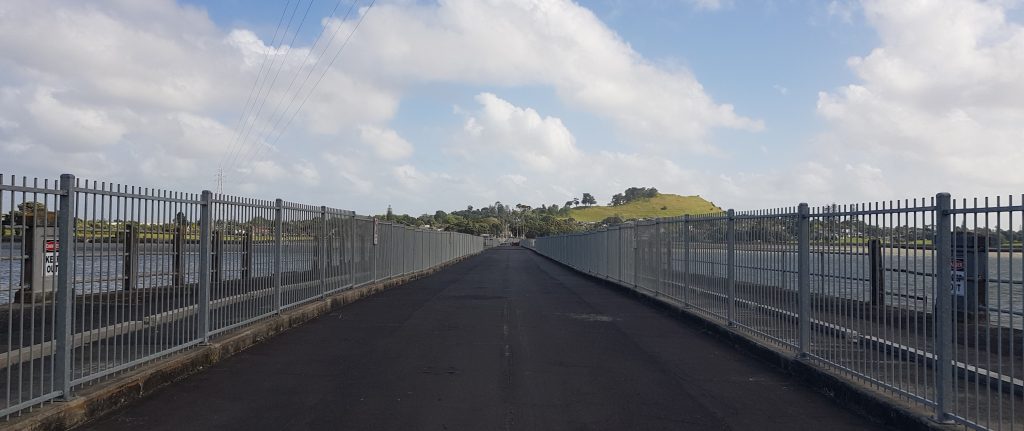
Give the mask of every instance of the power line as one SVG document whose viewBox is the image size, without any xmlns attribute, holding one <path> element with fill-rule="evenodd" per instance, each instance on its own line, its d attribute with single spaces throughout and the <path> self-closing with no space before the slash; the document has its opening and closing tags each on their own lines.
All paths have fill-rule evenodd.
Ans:
<svg viewBox="0 0 1024 431">
<path fill-rule="evenodd" d="M 316 59 L 306 74 L 302 82 L 293 94 L 286 107 L 282 111 L 280 107 L 293 87 L 296 80 L 301 73 L 304 66 L 295 73 L 288 87 L 282 95 L 273 111 L 276 115 L 271 116 L 272 127 L 262 129 L 255 144 L 245 156 L 238 159 L 242 161 L 241 166 L 245 165 L 254 153 L 258 152 L 264 146 L 260 144 L 278 128 L 300 94 L 314 71 L 323 59 L 325 54 L 339 34 L 341 29 L 339 25 Z M 314 53 L 318 44 L 327 28 L 325 27 L 317 37 L 301 64 L 305 65 L 310 55 Z M 353 11 L 358 0 L 353 0 L 341 21 L 346 21 Z M 338 0 L 332 12 L 330 17 L 334 17 L 336 12 L 342 1 Z"/>
<path fill-rule="evenodd" d="M 320 84 L 327 73 L 339 57 L 341 53 L 348 44 L 353 36 L 374 6 L 376 0 L 372 0 L 364 13 L 360 17 L 353 29 L 346 38 L 339 49 L 335 54 L 331 61 L 321 74 L 310 90 L 303 99 L 299 106 L 292 114 L 284 126 L 277 135 L 270 147 L 274 147 L 278 142 L 297 115 L 301 110 L 315 90 Z M 250 159 L 257 157 L 266 148 L 261 146 Z"/>
<path fill-rule="evenodd" d="M 219 165 L 222 171 L 230 153 L 233 154 L 236 147 L 239 143 L 243 121 L 248 113 L 253 100 L 253 95 L 255 94 L 267 62 L 271 57 L 274 44 L 275 44 L 286 14 L 292 0 L 288 0 L 285 5 L 271 41 L 270 47 L 261 63 L 260 69 L 247 97 L 246 103 L 235 127 L 235 138 L 228 150 L 222 156 Z"/>
<path fill-rule="evenodd" d="M 295 40 L 304 23 L 313 2 L 313 0 L 310 0 L 304 12 L 304 14 L 288 45 L 287 52 L 285 53 L 273 78 L 266 88 L 266 92 L 264 95 L 262 90 L 256 94 L 259 100 L 259 95 L 263 93 L 263 97 L 260 101 L 254 117 L 250 125 L 242 137 L 242 144 L 239 148 L 238 152 L 228 160 L 228 166 L 230 166 L 241 152 L 249 145 L 248 139 L 253 129 L 257 125 L 267 99 L 276 83 L 277 79 L 287 60 L 290 57 Z M 299 0 L 293 9 L 291 16 L 285 30 L 285 34 L 287 34 L 299 5 L 301 4 L 301 0 Z M 271 72 L 277 59 L 276 56 L 271 63 Z M 266 84 L 266 79 L 263 84 Z"/>
</svg>

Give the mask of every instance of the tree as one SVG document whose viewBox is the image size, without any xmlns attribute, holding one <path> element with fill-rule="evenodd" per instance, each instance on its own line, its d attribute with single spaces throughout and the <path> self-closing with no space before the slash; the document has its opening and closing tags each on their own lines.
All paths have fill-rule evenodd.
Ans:
<svg viewBox="0 0 1024 431">
<path fill-rule="evenodd" d="M 601 221 L 601 224 L 610 226 L 615 225 L 617 225 L 623 223 L 623 219 L 617 213 L 616 215 L 608 217 Z"/>
<path fill-rule="evenodd" d="M 185 214 L 184 213 L 179 211 L 175 216 L 174 221 L 175 225 L 182 226 L 186 225 L 188 224 L 188 220 Z"/>
<path fill-rule="evenodd" d="M 389 205 L 386 212 L 385 219 L 386 221 L 390 221 L 394 219 L 394 215 L 391 206 Z"/>
<path fill-rule="evenodd" d="M 624 195 L 620 193 L 618 193 L 614 195 L 613 196 L 610 203 L 613 206 L 617 206 L 626 203 Z"/>
<path fill-rule="evenodd" d="M 566 201 L 564 207 L 562 208 L 568 208 L 572 206 L 573 204 L 573 200 L 568 200 L 570 201 Z"/>
<path fill-rule="evenodd" d="M 47 208 L 45 203 L 34 201 L 26 201 L 17 205 L 17 207 L 21 213 L 32 216 L 38 216 L 45 215 L 47 211 Z"/>
<path fill-rule="evenodd" d="M 588 206 L 592 205 L 597 204 L 597 202 L 593 195 L 589 193 L 583 193 L 582 201 L 581 201 L 584 206 Z"/>
<path fill-rule="evenodd" d="M 578 206 L 580 203 L 580 202 L 579 198 L 574 198 L 573 200 L 573 204 L 574 206 Z"/>
</svg>

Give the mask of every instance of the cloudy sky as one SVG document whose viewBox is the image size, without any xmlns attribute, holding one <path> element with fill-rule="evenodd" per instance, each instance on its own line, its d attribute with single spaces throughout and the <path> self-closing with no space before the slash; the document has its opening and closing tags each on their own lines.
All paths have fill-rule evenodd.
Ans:
<svg viewBox="0 0 1024 431">
<path fill-rule="evenodd" d="M 602 203 L 628 186 L 653 186 L 667 193 L 699 194 L 724 207 L 740 209 L 912 198 L 947 191 L 963 197 L 1024 193 L 1024 2 L 1012 0 L 803 1 L 769 0 L 439 0 L 355 0 L 177 0 L 13 0 L 0 2 L 0 173 L 52 177 L 67 171 L 80 177 L 184 191 L 215 189 L 215 172 L 225 169 L 225 193 L 325 205 L 379 214 L 388 206 L 413 214 L 494 203 L 557 204 L 589 191 Z"/>
</svg>

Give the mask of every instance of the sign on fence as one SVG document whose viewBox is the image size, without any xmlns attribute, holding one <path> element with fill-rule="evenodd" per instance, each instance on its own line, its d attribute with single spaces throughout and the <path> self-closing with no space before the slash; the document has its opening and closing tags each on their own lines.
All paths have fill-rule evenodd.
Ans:
<svg viewBox="0 0 1024 431">
<path fill-rule="evenodd" d="M 56 277 L 58 274 L 58 264 L 59 242 L 55 240 L 46 240 L 44 250 L 44 277 Z"/>
<path fill-rule="evenodd" d="M 966 292 L 966 269 L 965 260 L 962 258 L 956 258 L 951 260 L 952 289 L 954 294 L 958 296 L 965 296 Z"/>
<path fill-rule="evenodd" d="M 375 216 L 373 219 L 373 245 L 378 245 L 379 239 L 379 219 Z"/>
</svg>

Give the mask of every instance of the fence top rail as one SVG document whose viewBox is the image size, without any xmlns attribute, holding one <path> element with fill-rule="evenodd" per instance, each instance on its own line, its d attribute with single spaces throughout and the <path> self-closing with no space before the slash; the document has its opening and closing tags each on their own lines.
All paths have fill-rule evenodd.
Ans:
<svg viewBox="0 0 1024 431">
<path fill-rule="evenodd" d="M 200 198 L 200 194 L 163 189 L 152 187 L 137 186 L 104 181 L 92 180 L 85 178 L 75 178 L 75 188 L 79 192 L 118 196 L 124 196 L 136 198 L 159 199 L 171 199 L 181 201 L 192 201 L 199 202 Z"/>
<path fill-rule="evenodd" d="M 59 191 L 59 180 L 55 179 L 21 176 L 10 174 L 0 174 L 0 188 L 19 187 L 23 187 L 36 188 L 44 190 L 48 190 Z M 40 186 L 40 181 L 43 184 Z"/>
<path fill-rule="evenodd" d="M 963 207 L 957 208 L 955 206 L 948 211 L 949 214 L 981 214 L 990 213 L 1013 212 L 1024 212 L 1024 205 L 1006 205 L 1004 206 L 994 206 L 972 207 Z"/>
<path fill-rule="evenodd" d="M 82 194 L 107 196 L 131 199 L 172 203 L 197 204 L 202 202 L 196 195 L 177 192 L 169 192 L 156 189 L 140 188 L 133 187 L 128 187 L 123 191 L 106 189 L 102 187 L 98 188 L 76 187 L 76 192 Z"/>
<path fill-rule="evenodd" d="M 0 183 L 0 191 L 19 193 L 45 194 L 62 196 L 66 194 L 64 190 L 46 188 L 29 186 L 24 186 L 12 185 Z"/>
<path fill-rule="evenodd" d="M 272 201 L 228 195 L 214 193 L 210 202 L 228 205 L 234 205 L 265 209 L 276 209 L 276 203 Z"/>
</svg>

